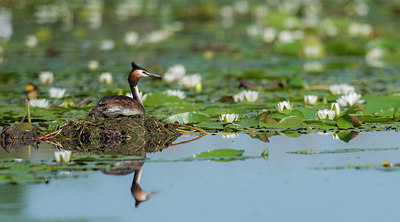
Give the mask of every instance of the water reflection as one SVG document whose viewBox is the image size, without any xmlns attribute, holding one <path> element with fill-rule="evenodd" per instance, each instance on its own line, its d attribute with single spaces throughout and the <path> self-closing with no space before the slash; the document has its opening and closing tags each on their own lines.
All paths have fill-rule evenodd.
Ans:
<svg viewBox="0 0 400 222">
<path fill-rule="evenodd" d="M 299 131 L 289 131 L 285 132 L 268 132 L 256 134 L 249 134 L 250 136 L 254 138 L 258 138 L 258 139 L 268 143 L 270 142 L 270 137 L 275 136 L 283 135 L 287 138 L 297 138 L 301 136 L 303 134 L 308 134 L 310 133 Z M 318 132 L 319 135 L 330 135 L 332 136 L 332 140 L 339 140 L 343 141 L 347 143 L 349 142 L 358 136 L 360 132 L 358 131 L 345 131 L 339 132 L 341 131 L 337 131 L 333 132 Z"/>
<path fill-rule="evenodd" d="M 247 155 L 258 155 L 267 147 L 270 158 L 266 161 L 262 159 L 250 159 L 243 161 L 222 162 L 208 161 L 146 163 L 145 170 L 141 161 L 122 161 L 116 164 L 123 168 L 118 171 L 88 172 L 86 178 L 52 180 L 49 184 L 43 185 L 3 186 L 0 192 L 2 196 L 0 203 L 0 221 L 3 215 L 20 215 L 40 221 L 58 219 L 92 221 L 130 221 L 134 218 L 149 221 L 159 221 L 162 214 L 165 221 L 183 221 L 194 216 L 194 221 L 213 220 L 241 221 L 247 219 L 259 221 L 269 219 L 283 221 L 295 221 L 302 212 L 324 206 L 321 211 L 316 211 L 311 221 L 335 221 L 326 217 L 326 209 L 344 212 L 340 219 L 352 219 L 361 217 L 366 221 L 385 219 L 392 219 L 388 214 L 395 215 L 395 209 L 388 211 L 387 206 L 394 206 L 398 198 L 393 193 L 398 185 L 399 178 L 396 172 L 367 171 L 363 170 L 312 170 L 311 167 L 322 166 L 334 166 L 352 164 L 380 163 L 386 159 L 390 162 L 400 162 L 399 150 L 390 150 L 371 152 L 343 153 L 314 155 L 294 155 L 287 152 L 303 150 L 326 150 L 360 148 L 388 148 L 398 146 L 398 132 L 378 132 L 370 133 L 362 132 L 348 143 L 341 140 L 332 140 L 331 135 L 310 134 L 292 138 L 262 134 L 271 142 L 267 143 L 259 139 L 252 139 L 249 135 L 243 134 L 234 139 L 226 139 L 218 135 L 214 136 L 210 135 L 200 140 L 167 148 L 161 152 L 147 153 L 145 157 L 154 160 L 160 159 L 171 160 L 217 148 L 244 149 Z M 156 195 L 153 199 L 137 208 L 133 207 L 133 198 L 136 205 L 152 197 L 153 193 L 145 190 L 157 190 L 161 184 L 163 192 Z M 40 143 L 40 148 L 32 153 L 32 157 L 43 150 L 52 155 L 54 147 Z M 20 149 L 18 153 L 1 151 L 0 156 L 23 154 L 24 149 Z M 245 206 L 238 204 L 237 199 L 254 205 Z M 364 215 L 365 209 L 375 212 L 372 216 Z M 177 143 L 195 137 L 191 136 L 178 139 Z M 173 209 L 184 209 L 178 213 Z M 345 198 L 346 204 L 340 204 Z M 174 200 L 173 207 L 170 200 Z M 34 157 L 39 160 L 44 158 Z"/>
<path fill-rule="evenodd" d="M 115 164 L 115 166 L 122 167 L 127 167 L 126 169 L 110 170 L 101 170 L 102 173 L 110 175 L 127 175 L 132 173 L 133 172 L 134 174 L 131 187 L 130 190 L 132 195 L 135 200 L 135 207 L 138 207 L 140 203 L 141 203 L 151 198 L 156 192 L 143 191 L 140 185 L 141 176 L 143 171 L 144 162 L 142 161 L 120 161 Z"/>
</svg>

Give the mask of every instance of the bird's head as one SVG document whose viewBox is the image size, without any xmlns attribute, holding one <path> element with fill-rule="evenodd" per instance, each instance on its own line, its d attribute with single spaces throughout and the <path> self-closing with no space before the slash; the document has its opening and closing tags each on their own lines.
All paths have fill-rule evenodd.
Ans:
<svg viewBox="0 0 400 222">
<path fill-rule="evenodd" d="M 145 69 L 139 66 L 134 62 L 132 62 L 131 65 L 132 65 L 132 69 L 130 73 L 129 72 L 128 80 L 131 85 L 136 85 L 140 78 L 143 77 L 154 77 L 161 78 L 161 76 L 160 75 L 151 73 Z"/>
</svg>

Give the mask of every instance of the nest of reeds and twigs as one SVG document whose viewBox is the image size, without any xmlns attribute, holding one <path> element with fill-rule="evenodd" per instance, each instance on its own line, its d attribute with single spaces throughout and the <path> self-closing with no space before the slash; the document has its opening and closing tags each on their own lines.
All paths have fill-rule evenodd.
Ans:
<svg viewBox="0 0 400 222">
<path fill-rule="evenodd" d="M 59 129 L 60 131 L 56 137 L 62 145 L 64 149 L 69 149 L 84 153 L 122 154 L 123 155 L 140 155 L 149 152 L 155 152 L 167 147 L 178 138 L 179 134 L 176 129 L 176 126 L 172 125 L 161 120 L 139 115 L 133 116 L 125 116 L 109 118 L 97 117 L 88 117 L 84 119 L 71 119 Z"/>
<path fill-rule="evenodd" d="M 108 154 L 131 155 L 143 156 L 146 152 L 154 152 L 159 151 L 168 146 L 179 137 L 176 125 L 157 119 L 140 115 L 133 116 L 124 116 L 108 118 L 98 117 L 89 117 L 82 119 L 68 119 L 66 123 L 61 126 L 55 131 L 44 135 L 40 134 L 34 129 L 30 131 L 21 130 L 18 124 L 4 128 L 0 135 L 2 148 L 9 152 L 14 149 L 17 150 L 20 146 L 33 145 L 36 147 L 39 142 L 45 142 L 53 144 L 67 150 L 73 150 L 78 153 L 85 154 Z"/>
</svg>

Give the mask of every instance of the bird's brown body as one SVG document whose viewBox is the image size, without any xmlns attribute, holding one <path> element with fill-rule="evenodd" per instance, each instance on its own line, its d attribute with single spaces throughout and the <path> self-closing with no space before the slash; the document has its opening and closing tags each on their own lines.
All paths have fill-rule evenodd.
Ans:
<svg viewBox="0 0 400 222">
<path fill-rule="evenodd" d="M 150 73 L 146 70 L 138 66 L 132 61 L 132 70 L 129 74 L 128 79 L 130 86 L 132 94 L 132 98 L 125 96 L 108 96 L 101 99 L 98 103 L 88 114 L 89 116 L 108 117 L 123 115 L 123 116 L 136 115 L 145 115 L 145 110 L 139 95 L 137 84 L 141 77 L 162 77 L 155 74 Z"/>
<path fill-rule="evenodd" d="M 88 114 L 90 116 L 101 116 L 105 117 L 112 116 L 125 115 L 123 116 L 142 114 L 140 115 L 145 115 L 145 110 L 142 104 L 138 102 L 138 101 L 126 96 L 106 96 L 108 97 L 103 97 L 98 103 Z"/>
</svg>

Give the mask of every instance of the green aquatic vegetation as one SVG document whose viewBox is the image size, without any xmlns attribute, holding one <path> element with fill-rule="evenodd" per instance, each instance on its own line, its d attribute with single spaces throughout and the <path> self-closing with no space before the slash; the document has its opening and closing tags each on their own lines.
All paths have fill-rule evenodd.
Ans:
<svg viewBox="0 0 400 222">
<path fill-rule="evenodd" d="M 194 154 L 193 156 L 170 160 L 159 159 L 155 160 L 147 160 L 145 161 L 156 162 L 170 162 L 191 161 L 202 161 L 206 160 L 211 161 L 220 161 L 224 162 L 242 160 L 250 159 L 255 158 L 259 158 L 263 157 L 263 155 L 257 156 L 243 156 L 244 150 L 224 149 L 215 149 L 217 150 L 213 150 L 204 152 L 198 154 Z"/>
<path fill-rule="evenodd" d="M 15 184 L 38 183 L 48 183 L 50 179 L 57 179 L 62 178 L 82 176 L 82 174 L 77 174 L 73 172 L 87 171 L 108 170 L 136 169 L 137 166 L 120 165 L 117 163 L 127 161 L 150 162 L 167 162 L 194 161 L 202 161 L 206 160 L 213 161 L 231 161 L 244 160 L 252 158 L 256 158 L 267 157 L 265 150 L 261 156 L 243 156 L 244 150 L 224 149 L 217 149 L 193 155 L 194 156 L 170 160 L 158 159 L 148 159 L 143 157 L 116 155 L 83 155 L 73 158 L 69 163 L 56 163 L 55 160 L 45 160 L 38 162 L 31 162 L 27 160 L 7 158 L 8 159 L 0 159 L 0 184 Z"/>
<path fill-rule="evenodd" d="M 302 23 L 305 14 L 299 8 L 297 12 L 283 12 L 277 7 L 268 7 L 269 11 L 262 19 L 255 21 L 250 11 L 246 14 L 234 13 L 232 27 L 222 27 L 220 10 L 226 3 L 211 1 L 191 3 L 184 1 L 174 1 L 155 7 L 151 13 L 143 7 L 143 15 L 121 16 L 113 10 L 119 4 L 116 0 L 109 2 L 102 12 L 107 15 L 98 28 L 88 31 L 87 25 L 88 13 L 84 3 L 70 3 L 66 0 L 65 5 L 73 8 L 74 25 L 65 30 L 63 21 L 56 21 L 63 25 L 39 24 L 26 25 L 26 18 L 36 19 L 35 9 L 46 2 L 29 4 L 22 8 L 11 3 L 3 3 L 14 13 L 13 24 L 17 27 L 28 27 L 15 32 L 9 40 L 2 42 L 0 52 L 1 69 L 0 74 L 0 127 L 18 123 L 24 114 L 23 93 L 26 82 L 32 82 L 40 88 L 39 97 L 49 100 L 50 108 L 31 107 L 32 120 L 42 133 L 50 132 L 69 118 L 83 118 L 102 96 L 123 95 L 129 91 L 126 76 L 129 71 L 129 59 L 135 59 L 148 68 L 162 75 L 173 65 L 180 64 L 185 67 L 185 75 L 201 74 L 201 90 L 184 86 L 179 79 L 169 82 L 162 80 L 140 82 L 140 90 L 147 94 L 144 105 L 148 114 L 171 122 L 175 121 L 215 133 L 220 131 L 245 132 L 252 130 L 268 130 L 280 132 L 295 130 L 311 132 L 350 129 L 360 131 L 393 124 L 395 129 L 400 119 L 399 72 L 400 45 L 397 40 L 398 30 L 390 23 L 397 17 L 386 12 L 392 5 L 385 6 L 374 2 L 367 2 L 370 8 L 382 8 L 359 21 L 343 7 L 329 2 L 322 2 L 321 23 L 310 27 Z M 331 120 L 318 120 L 317 111 L 328 108 L 340 97 L 329 92 L 329 84 L 345 83 L 354 85 L 357 93 L 361 93 L 364 103 L 342 109 L 342 115 Z M 244 90 L 254 90 L 260 94 L 255 102 L 234 102 L 233 96 Z M 133 43 L 126 42 L 125 36 L 139 17 L 145 21 L 136 26 L 139 40 Z M 219 115 L 228 113 L 239 114 L 239 120 L 233 124 L 221 124 Z M 53 71 L 55 80 L 50 85 L 41 83 L 37 76 L 44 71 Z M 168 27 L 167 38 L 152 42 L 149 34 L 163 29 Z M 293 109 L 277 113 L 275 107 L 280 101 L 292 101 Z M 54 87 L 67 89 L 63 98 L 50 98 L 49 91 Z M 302 98 L 310 94 L 318 96 L 318 101 L 313 106 L 305 105 Z M 114 80 L 108 84 L 98 81 L 102 72 L 110 72 Z M 165 90 L 180 90 L 187 94 L 185 98 L 167 95 Z M 367 54 L 377 48 L 384 54 L 371 59 L 376 62 L 371 64 Z M 102 42 L 106 39 L 113 40 L 114 46 L 108 50 L 102 50 Z M 26 43 L 27 35 L 38 39 L 37 45 L 30 46 Z M 270 40 L 264 38 L 266 27 L 276 33 Z M 255 36 L 246 34 L 252 26 L 260 26 Z M 262 2 L 249 2 L 250 9 L 255 8 Z M 356 32 L 362 27 L 367 27 L 367 33 Z M 98 65 L 89 67 L 90 61 L 96 61 Z M 133 50 L 146 53 L 132 55 Z M 155 20 L 154 13 L 162 15 Z M 182 23 L 175 28 L 176 20 Z M 113 36 L 108 35 L 109 30 L 113 30 Z M 262 116 L 267 109 L 270 114 Z"/>
<path fill-rule="evenodd" d="M 345 153 L 361 152 L 372 151 L 384 151 L 399 150 L 398 146 L 394 148 L 354 148 L 344 149 L 326 150 L 308 150 L 294 151 L 288 152 L 286 153 L 293 154 L 303 154 L 307 155 L 318 154 L 326 154 Z"/>
</svg>

